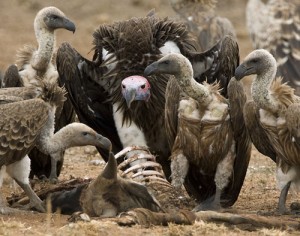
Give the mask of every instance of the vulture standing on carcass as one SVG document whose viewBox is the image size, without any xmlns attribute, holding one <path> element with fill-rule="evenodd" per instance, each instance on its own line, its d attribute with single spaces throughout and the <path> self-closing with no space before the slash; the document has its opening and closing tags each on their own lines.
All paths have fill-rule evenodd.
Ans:
<svg viewBox="0 0 300 236">
<path fill-rule="evenodd" d="M 73 123 L 66 126 L 54 134 L 54 124 L 56 108 L 62 105 L 65 100 L 65 90 L 58 86 L 57 82 L 48 82 L 40 81 L 39 85 L 31 87 L 9 88 L 4 88 L 0 90 L 0 98 L 1 104 L 0 109 L 1 113 L 0 124 L 0 167 L 5 166 L 8 173 L 18 184 L 28 196 L 30 201 L 28 208 L 34 207 L 40 211 L 45 211 L 42 201 L 37 196 L 32 189 L 29 182 L 30 161 L 27 155 L 36 145 L 43 153 L 52 155 L 74 146 L 93 145 L 110 150 L 111 148 L 111 142 L 106 138 L 98 134 L 92 129 L 84 124 L 80 123 Z M 13 211 L 1 202 L 0 209 L 0 213 L 9 213 Z"/>
<path fill-rule="evenodd" d="M 199 83 L 193 79 L 193 70 L 190 61 L 181 54 L 176 53 L 167 55 L 146 67 L 145 71 L 145 75 L 149 76 L 155 74 L 170 74 L 176 77 L 169 80 L 165 94 L 166 98 L 166 129 L 169 130 L 175 126 L 176 136 L 172 149 L 171 159 L 172 185 L 179 188 L 184 184 L 186 177 L 188 173 L 190 164 L 202 174 L 209 176 L 214 179 L 216 187 L 216 193 L 212 201 L 201 203 L 194 210 L 218 210 L 221 206 L 221 195 L 235 174 L 233 171 L 234 163 L 242 159 L 250 159 L 251 147 L 251 142 L 244 125 L 243 114 L 243 108 L 246 98 L 242 85 L 233 78 L 230 81 L 228 87 L 228 100 L 221 95 L 218 84 Z M 205 71 L 205 64 L 203 64 L 203 71 Z M 176 94 L 181 94 L 178 96 L 173 96 Z M 232 105 L 238 101 L 238 104 Z"/>
<path fill-rule="evenodd" d="M 148 147 L 152 154 L 157 155 L 157 161 L 162 165 L 166 177 L 170 178 L 170 158 L 171 150 L 166 133 L 164 112 L 165 106 L 165 92 L 170 75 L 143 77 L 145 67 L 165 55 L 173 52 L 183 54 L 191 61 L 194 73 L 194 77 L 199 83 L 205 80 L 209 83 L 220 81 L 222 92 L 225 96 L 227 85 L 234 72 L 239 60 L 239 54 L 235 42 L 222 44 L 222 40 L 212 47 L 209 53 L 205 54 L 198 53 L 196 49 L 198 46 L 189 33 L 185 25 L 168 19 L 160 19 L 152 12 L 145 17 L 135 18 L 109 24 L 102 24 L 94 33 L 94 54 L 92 62 L 83 57 L 66 42 L 59 47 L 57 54 L 57 67 L 59 74 L 59 78 L 66 88 L 71 101 L 80 121 L 87 124 L 100 133 L 112 140 L 112 149 L 115 154 L 125 147 L 135 145 Z M 249 159 L 243 158 L 234 167 L 235 176 L 230 183 L 222 196 L 222 206 L 228 206 L 233 205 L 237 198 L 244 179 Z M 197 170 L 191 170 L 188 175 L 190 180 L 189 184 L 200 201 L 210 198 L 215 193 L 214 177 L 203 178 Z M 103 150 L 99 150 L 104 159 L 108 161 L 108 153 Z M 206 70 L 203 74 L 203 66 L 207 66 Z"/>
<path fill-rule="evenodd" d="M 197 39 L 202 51 L 208 50 L 224 36 L 229 35 L 236 39 L 236 35 L 235 30 L 230 20 L 224 17 L 218 16 L 215 10 L 217 2 L 217 0 L 169 0 L 172 7 L 175 12 L 179 15 L 180 19 L 188 28 L 189 32 L 193 34 Z"/>
<path fill-rule="evenodd" d="M 55 46 L 56 37 L 54 32 L 58 29 L 64 29 L 75 32 L 75 24 L 67 18 L 64 13 L 55 7 L 45 7 L 37 13 L 34 22 L 34 29 L 39 48 L 32 46 L 26 45 L 18 51 L 17 58 L 17 69 L 15 65 L 10 66 L 4 76 L 1 82 L 1 87 L 12 87 L 29 86 L 36 83 L 40 79 L 48 81 L 57 81 L 58 73 L 56 69 Z M 63 162 L 63 158 L 64 152 L 58 154 L 58 162 L 47 155 L 41 153 L 38 149 L 34 148 L 29 155 L 31 159 L 31 178 L 35 175 L 40 178 L 43 177 L 49 177 L 49 179 L 55 181 L 60 172 Z M 70 101 L 66 100 L 62 107 L 58 108 L 57 111 L 55 129 L 56 131 L 73 121 L 74 121 L 75 115 Z M 51 173 L 51 165 L 57 165 L 57 174 L 53 170 Z"/>
<path fill-rule="evenodd" d="M 54 212 L 58 209 L 60 209 L 62 214 L 72 214 L 78 211 L 82 211 L 90 216 L 114 217 L 123 212 L 136 208 L 145 208 L 154 211 L 160 211 L 161 209 L 160 205 L 154 197 L 150 194 L 145 186 L 129 179 L 123 178 L 118 175 L 117 162 L 114 155 L 110 153 L 108 161 L 105 167 L 98 177 L 93 180 L 88 184 L 83 184 L 68 191 L 64 191 L 56 192 L 50 195 L 52 210 Z"/>
<path fill-rule="evenodd" d="M 300 63 L 300 22 L 299 18 L 300 12 L 300 0 L 269 0 L 265 3 L 261 0 L 248 0 L 246 11 L 246 19 L 249 32 L 253 45 L 254 49 L 266 49 L 274 56 L 277 62 L 277 76 L 283 76 L 283 82 L 288 82 L 289 85 L 295 89 L 295 94 L 299 96 L 300 94 L 300 69 L 299 71 Z"/>
<path fill-rule="evenodd" d="M 299 164 L 300 166 L 300 144 L 299 140 L 300 134 L 300 125 L 299 121 L 300 109 L 300 98 L 294 94 L 294 89 L 285 83 L 282 83 L 282 78 L 276 78 L 276 72 L 277 68 L 275 59 L 266 49 L 259 49 L 253 51 L 245 58 L 243 63 L 236 69 L 235 78 L 239 80 L 248 75 L 257 74 L 252 83 L 251 93 L 253 100 L 246 103 L 244 110 L 245 122 L 254 144 L 263 154 L 267 153 L 271 153 L 277 165 L 277 170 L 276 170 L 278 186 L 281 190 L 278 207 L 280 213 L 285 213 L 287 210 L 285 204 L 288 191 L 290 186 L 299 187 L 300 173 Z"/>
</svg>

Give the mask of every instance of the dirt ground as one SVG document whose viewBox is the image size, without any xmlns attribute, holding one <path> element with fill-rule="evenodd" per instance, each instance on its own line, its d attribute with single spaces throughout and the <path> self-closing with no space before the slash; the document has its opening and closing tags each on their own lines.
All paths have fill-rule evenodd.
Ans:
<svg viewBox="0 0 300 236">
<path fill-rule="evenodd" d="M 15 59 L 16 50 L 26 44 L 36 44 L 33 28 L 33 21 L 36 14 L 42 7 L 53 5 L 61 9 L 71 19 L 75 22 L 77 28 L 75 33 L 57 31 L 57 45 L 66 40 L 85 57 L 90 58 L 90 53 L 93 32 L 99 24 L 127 19 L 134 16 L 143 16 L 154 7 L 160 17 L 171 16 L 175 15 L 167 0 L 103 0 L 99 1 L 89 0 L 74 0 L 70 1 L 48 0 L 11 0 L 9 1 L 0 1 L 0 14 L 1 18 L 0 37 L 0 70 L 4 71 Z M 208 224 L 200 221 L 191 226 L 184 226 L 171 224 L 166 227 L 154 227 L 146 228 L 139 226 L 123 228 L 114 223 L 93 221 L 88 223 L 68 223 L 68 216 L 34 213 L 29 213 L 25 215 L 0 216 L 0 235 L 120 235 L 198 235 L 202 234 L 209 235 L 219 234 L 224 235 L 275 235 L 298 234 L 294 231 L 284 231 L 263 229 L 255 232 L 244 231 L 233 227 L 226 227 L 222 225 Z M 279 195 L 276 185 L 275 172 L 275 166 L 273 162 L 253 149 L 252 155 L 245 182 L 238 200 L 232 208 L 237 211 L 252 213 L 262 213 L 267 212 L 272 213 L 276 207 Z M 65 157 L 65 164 L 59 179 L 66 180 L 72 177 L 95 178 L 104 165 L 103 161 L 98 165 L 93 164 L 93 160 L 102 160 L 94 147 L 70 148 Z M 241 59 L 252 50 L 245 24 L 245 8 L 246 0 L 227 0 L 218 5 L 218 11 L 220 15 L 228 17 L 236 28 L 240 49 Z M 12 185 L 10 181 L 6 181 L 1 190 L 7 197 L 13 192 L 18 193 L 20 190 Z M 297 195 L 288 194 L 288 204 L 297 199 Z M 285 216 L 278 216 L 278 219 L 283 218 Z"/>
</svg>

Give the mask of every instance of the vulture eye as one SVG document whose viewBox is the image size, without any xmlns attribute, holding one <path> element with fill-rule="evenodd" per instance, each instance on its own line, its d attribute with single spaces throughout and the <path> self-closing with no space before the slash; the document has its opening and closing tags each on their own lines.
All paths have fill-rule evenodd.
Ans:
<svg viewBox="0 0 300 236">
<path fill-rule="evenodd" d="M 164 65 L 169 65 L 170 63 L 170 61 L 168 60 L 166 60 L 162 62 Z"/>
<path fill-rule="evenodd" d="M 59 17 L 56 15 L 52 15 L 52 19 L 57 20 Z"/>
<path fill-rule="evenodd" d="M 127 87 L 123 84 L 122 83 L 122 88 L 125 89 Z"/>
<path fill-rule="evenodd" d="M 252 63 L 256 63 L 260 61 L 259 60 L 258 58 L 255 58 L 251 60 Z"/>
<path fill-rule="evenodd" d="M 83 135 L 86 136 L 88 135 L 88 132 L 82 132 Z"/>
<path fill-rule="evenodd" d="M 146 85 L 145 87 L 145 84 L 140 87 L 143 89 L 145 89 Z"/>
</svg>

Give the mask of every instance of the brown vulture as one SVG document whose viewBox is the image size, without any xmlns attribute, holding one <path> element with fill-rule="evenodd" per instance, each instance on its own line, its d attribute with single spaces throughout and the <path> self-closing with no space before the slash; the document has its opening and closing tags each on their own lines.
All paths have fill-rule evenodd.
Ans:
<svg viewBox="0 0 300 236">
<path fill-rule="evenodd" d="M 300 63 L 300 22 L 299 18 L 300 12 L 300 0 L 270 0 L 266 1 L 258 0 L 248 0 L 246 11 L 246 18 L 248 29 L 253 45 L 254 49 L 266 49 L 274 56 L 277 62 L 277 76 L 282 76 L 284 82 L 286 82 L 295 89 L 295 94 L 300 95 L 300 69 L 299 71 Z"/>
<path fill-rule="evenodd" d="M 61 214 L 72 214 L 79 211 L 82 211 L 90 216 L 107 217 L 114 217 L 123 212 L 136 208 L 145 208 L 154 211 L 160 211 L 161 209 L 160 205 L 156 199 L 152 196 L 144 185 L 126 178 L 122 178 L 118 174 L 117 162 L 115 157 L 110 151 L 108 162 L 97 178 L 96 178 L 89 183 L 85 183 L 77 186 L 70 190 L 65 190 L 57 192 L 51 193 L 50 196 L 52 211 L 54 212 L 60 209 Z"/>
<path fill-rule="evenodd" d="M 166 105 L 165 112 L 167 133 L 172 133 L 174 126 L 176 131 L 172 136 L 176 136 L 172 147 L 171 162 L 171 171 L 172 185 L 179 189 L 183 185 L 188 174 L 190 164 L 203 175 L 209 176 L 214 179 L 216 187 L 216 193 L 214 199 L 210 202 L 201 203 L 193 210 L 218 210 L 221 206 L 220 198 L 223 191 L 228 185 L 231 178 L 234 178 L 235 174 L 233 170 L 234 163 L 244 159 L 250 160 L 251 148 L 251 142 L 244 125 L 243 114 L 243 108 L 246 98 L 242 85 L 233 78 L 230 81 L 228 87 L 228 100 L 221 96 L 218 84 L 198 83 L 193 77 L 193 70 L 190 61 L 181 54 L 175 53 L 166 55 L 159 60 L 146 67 L 145 74 L 148 76 L 155 74 L 170 74 L 175 76 L 169 80 L 165 94 L 166 98 Z M 238 105 L 233 106 L 237 101 L 239 101 Z M 203 72 L 207 68 L 203 65 Z M 174 96 L 174 94 L 179 94 L 179 96 Z M 226 44 L 225 39 L 222 43 Z"/>
<path fill-rule="evenodd" d="M 207 52 L 202 54 L 197 51 L 198 45 L 192 38 L 184 24 L 173 21 L 167 18 L 161 19 L 152 12 L 145 17 L 137 18 L 101 25 L 94 33 L 94 54 L 92 62 L 85 58 L 67 43 L 63 43 L 59 48 L 57 54 L 57 67 L 59 74 L 59 78 L 68 91 L 68 96 L 72 103 L 80 121 L 87 124 L 97 131 L 110 139 L 112 143 L 112 149 L 115 154 L 125 147 L 134 145 L 147 146 L 152 153 L 157 156 L 157 160 L 162 166 L 166 176 L 170 177 L 170 158 L 171 150 L 164 125 L 165 93 L 170 75 L 152 76 L 141 78 L 147 65 L 170 53 L 181 53 L 191 61 L 196 81 L 201 82 L 205 80 L 209 83 L 219 81 L 222 89 L 221 94 L 227 95 L 227 84 L 239 62 L 239 53 L 236 43 L 231 40 L 220 41 Z M 234 167 L 235 176 L 222 194 L 222 206 L 228 206 L 233 205 L 239 194 L 246 172 L 249 160 L 243 157 Z M 203 201 L 213 196 L 215 192 L 214 176 L 205 178 L 196 170 L 191 167 L 188 176 L 190 188 L 195 190 L 192 194 L 197 197 L 199 201 Z M 104 159 L 108 161 L 108 153 L 103 150 L 99 150 Z M 134 78 L 139 78 L 133 83 L 129 83 Z M 207 67 L 203 73 L 203 66 Z"/>
<path fill-rule="evenodd" d="M 65 90 L 58 86 L 56 81 L 55 83 L 41 81 L 37 86 L 0 89 L 1 112 L 0 125 L 0 167 L 5 166 L 8 174 L 13 178 L 29 197 L 30 201 L 28 208 L 34 207 L 40 211 L 45 211 L 42 201 L 37 196 L 31 188 L 29 183 L 30 161 L 27 154 L 36 146 L 44 153 L 56 156 L 60 152 L 72 146 L 95 145 L 103 148 L 110 149 L 111 145 L 110 141 L 97 133 L 85 124 L 75 123 L 70 124 L 54 134 L 54 123 L 56 108 L 62 105 L 65 100 Z M 0 212 L 5 214 L 13 211 L 1 202 L 0 207 Z"/>
<path fill-rule="evenodd" d="M 16 64 L 9 67 L 1 82 L 1 87 L 12 87 L 29 86 L 36 83 L 40 79 L 48 81 L 57 81 L 58 73 L 56 69 L 55 54 L 55 43 L 56 39 L 55 32 L 58 29 L 65 29 L 69 31 L 75 32 L 75 24 L 67 18 L 64 13 L 55 7 L 45 7 L 38 12 L 34 21 L 34 29 L 36 37 L 38 43 L 38 47 L 26 45 L 18 51 Z M 62 166 L 64 151 L 57 156 L 58 160 L 51 159 L 51 157 L 42 153 L 35 147 L 29 154 L 31 161 L 31 178 L 35 175 L 40 178 L 48 177 L 55 182 Z M 55 127 L 56 131 L 73 121 L 75 117 L 75 113 L 70 102 L 67 99 L 57 111 Z M 53 165 L 57 165 L 57 173 L 51 170 L 51 161 Z"/>
<path fill-rule="evenodd" d="M 232 24 L 229 19 L 224 17 L 218 16 L 215 10 L 217 2 L 217 0 L 169 0 L 172 7 L 175 12 L 179 15 L 179 19 L 185 24 L 190 32 L 196 37 L 202 51 L 207 50 L 220 40 L 224 35 L 229 35 L 236 39 L 236 35 L 235 30 Z"/>
<path fill-rule="evenodd" d="M 278 207 L 280 213 L 285 213 L 287 210 L 285 204 L 288 191 L 290 186 L 299 187 L 300 172 L 299 168 L 300 162 L 300 144 L 299 140 L 300 134 L 300 125 L 299 121 L 300 113 L 300 98 L 294 94 L 294 89 L 285 83 L 282 83 L 282 78 L 276 78 L 276 60 L 266 49 L 260 49 L 252 51 L 245 59 L 243 63 L 236 69 L 235 74 L 236 79 L 242 79 L 245 75 L 257 74 L 252 83 L 251 93 L 253 100 L 246 104 L 244 113 L 246 125 L 253 140 L 254 145 L 260 150 L 271 153 L 275 156 L 277 166 L 276 175 L 279 189 L 281 190 Z M 253 128 L 253 124 L 257 124 L 255 128 Z"/>
</svg>

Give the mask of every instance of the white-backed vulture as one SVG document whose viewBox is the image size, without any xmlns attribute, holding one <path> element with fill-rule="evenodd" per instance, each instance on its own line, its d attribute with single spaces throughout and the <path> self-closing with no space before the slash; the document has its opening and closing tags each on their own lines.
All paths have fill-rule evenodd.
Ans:
<svg viewBox="0 0 300 236">
<path fill-rule="evenodd" d="M 34 30 L 38 46 L 38 47 L 26 45 L 18 51 L 16 63 L 18 67 L 16 70 L 15 65 L 9 67 L 1 83 L 1 87 L 10 87 L 29 86 L 35 83 L 40 79 L 50 81 L 57 81 L 58 73 L 56 69 L 55 54 L 56 40 L 55 31 L 59 29 L 64 29 L 70 31 L 75 32 L 75 26 L 73 22 L 68 19 L 62 11 L 55 7 L 45 7 L 38 12 L 34 20 Z M 48 155 L 41 153 L 38 149 L 34 148 L 29 155 L 31 159 L 31 178 L 35 175 L 40 178 L 49 177 L 50 180 L 55 181 L 60 172 L 62 166 L 64 152 L 60 153 L 57 162 Z M 71 103 L 67 100 L 63 105 L 63 107 L 57 109 L 55 130 L 58 130 L 74 120 L 75 116 Z M 51 165 L 52 161 L 52 166 L 57 164 L 57 173 L 52 170 Z"/>
<path fill-rule="evenodd" d="M 300 69 L 299 71 L 300 63 L 300 22 L 299 18 L 300 12 L 300 1 L 296 0 L 270 0 L 266 1 L 258 0 L 248 0 L 246 11 L 246 19 L 249 32 L 253 45 L 254 49 L 266 49 L 274 56 L 277 62 L 277 76 L 282 76 L 284 82 L 286 82 L 295 89 L 295 94 L 299 96 L 300 94 Z"/>
<path fill-rule="evenodd" d="M 40 211 L 45 210 L 41 200 L 37 196 L 31 188 L 29 182 L 30 161 L 27 155 L 36 145 L 43 153 L 54 155 L 72 146 L 95 145 L 103 148 L 110 149 L 111 144 L 109 140 L 98 134 L 88 126 L 80 123 L 73 123 L 66 126 L 54 134 L 54 123 L 56 108 L 62 105 L 65 99 L 65 90 L 58 86 L 56 82 L 53 83 L 41 81 L 40 85 L 32 87 L 6 88 L 0 90 L 0 97 L 3 101 L 0 107 L 1 114 L 0 123 L 0 168 L 5 165 L 8 173 L 28 195 L 30 202 L 28 208 L 33 207 Z M 11 212 L 10 208 L 0 205 L 0 212 L 5 214 Z M 8 97 L 8 100 L 4 100 Z"/>
<path fill-rule="evenodd" d="M 276 72 L 277 68 L 275 59 L 266 49 L 260 49 L 252 51 L 245 59 L 243 63 L 236 69 L 235 76 L 238 80 L 247 75 L 257 74 L 252 83 L 251 92 L 253 100 L 247 103 L 244 110 L 245 122 L 254 144 L 258 149 L 275 155 L 277 166 L 277 180 L 279 189 L 281 190 L 278 207 L 280 214 L 287 211 L 285 204 L 288 191 L 291 184 L 299 188 L 300 171 L 299 167 L 300 163 L 299 126 L 299 112 L 300 98 L 294 94 L 294 89 L 281 81 L 283 80 L 280 77 L 276 78 Z M 252 124 L 257 124 L 254 130 Z"/>
<path fill-rule="evenodd" d="M 154 74 L 170 74 L 174 75 L 175 79 L 170 79 L 166 91 L 166 129 L 175 126 L 177 132 L 175 141 L 172 150 L 171 160 L 172 184 L 179 189 L 184 183 L 189 170 L 190 163 L 199 169 L 197 170 L 204 175 L 213 176 L 216 187 L 216 194 L 211 202 L 200 203 L 194 210 L 218 210 L 221 206 L 221 195 L 223 191 L 228 185 L 231 178 L 234 178 L 233 168 L 236 161 L 236 155 L 242 155 L 240 158 L 250 159 L 251 144 L 250 139 L 247 135 L 243 135 L 235 138 L 234 133 L 236 128 L 238 133 L 244 126 L 242 111 L 246 98 L 242 85 L 233 78 L 229 81 L 228 90 L 233 89 L 237 91 L 228 91 L 229 100 L 221 96 L 218 84 L 199 83 L 194 80 L 192 67 L 190 61 L 182 55 L 174 53 L 167 55 L 146 67 L 145 72 L 147 76 Z M 232 125 L 231 116 L 239 116 L 239 120 L 235 120 L 236 124 Z M 179 101 L 173 99 L 175 93 L 180 93 Z M 241 106 L 231 106 L 231 103 L 239 101 Z M 178 111 L 174 110 L 174 104 L 178 103 Z M 248 145 L 237 146 L 246 141 Z M 245 128 L 242 132 L 246 134 L 247 130 Z M 237 151 L 241 148 L 243 148 L 238 154 Z M 244 137 L 247 140 L 239 140 Z"/>
<path fill-rule="evenodd" d="M 148 147 L 151 153 L 157 156 L 157 161 L 162 165 L 166 177 L 170 178 L 170 163 L 169 158 L 171 151 L 164 126 L 165 92 L 170 75 L 151 76 L 147 77 L 150 87 L 150 97 L 146 100 L 135 100 L 139 90 L 144 88 L 144 84 L 132 84 L 132 92 L 128 93 L 122 89 L 122 81 L 126 78 L 132 76 L 142 76 L 147 65 L 172 52 L 181 53 L 191 61 L 193 67 L 195 79 L 199 82 L 206 80 L 209 84 L 219 80 L 223 94 L 227 95 L 227 85 L 234 72 L 239 60 L 238 49 L 234 43 L 222 44 L 222 40 L 213 46 L 209 52 L 202 54 L 195 50 L 198 46 L 189 33 L 184 24 L 176 22 L 167 18 L 161 19 L 152 12 L 145 17 L 134 18 L 109 24 L 100 25 L 93 35 L 94 39 L 94 54 L 92 62 L 83 57 L 67 43 L 63 43 L 59 48 L 57 54 L 57 67 L 59 74 L 59 78 L 68 91 L 68 96 L 72 102 L 80 121 L 88 125 L 111 140 L 114 154 L 120 151 L 125 147 L 138 145 Z M 222 206 L 231 206 L 237 198 L 244 179 L 249 160 L 243 158 L 235 167 L 239 176 L 233 179 L 222 196 Z M 192 170 L 188 175 L 190 179 L 189 184 L 194 191 L 194 195 L 201 201 L 208 199 L 215 193 L 214 177 L 209 176 L 205 181 L 200 175 L 192 176 Z M 99 150 L 104 159 L 108 161 L 108 153 L 103 151 Z M 203 65 L 207 65 L 206 70 L 203 74 Z M 124 97 L 123 94 L 132 94 Z M 126 105 L 130 103 L 130 108 Z"/>
<path fill-rule="evenodd" d="M 59 208 L 63 214 L 71 214 L 77 211 L 82 211 L 90 216 L 110 217 L 114 217 L 123 212 L 136 208 L 146 208 L 153 211 L 157 211 L 161 210 L 160 205 L 154 197 L 150 194 L 145 186 L 137 182 L 118 176 L 117 162 L 113 154 L 110 153 L 108 161 L 105 167 L 98 177 L 91 181 L 88 185 L 84 184 L 75 188 L 70 191 L 62 191 L 51 194 L 51 201 L 52 211 L 54 212 Z"/>
<path fill-rule="evenodd" d="M 235 30 L 230 20 L 224 17 L 218 16 L 215 10 L 217 2 L 217 0 L 169 0 L 171 5 L 173 9 L 180 17 L 183 22 L 188 28 L 189 32 L 191 32 L 197 39 L 199 44 L 202 51 L 208 50 L 210 48 L 222 38 L 226 35 L 229 35 L 236 39 L 236 35 Z"/>
</svg>

